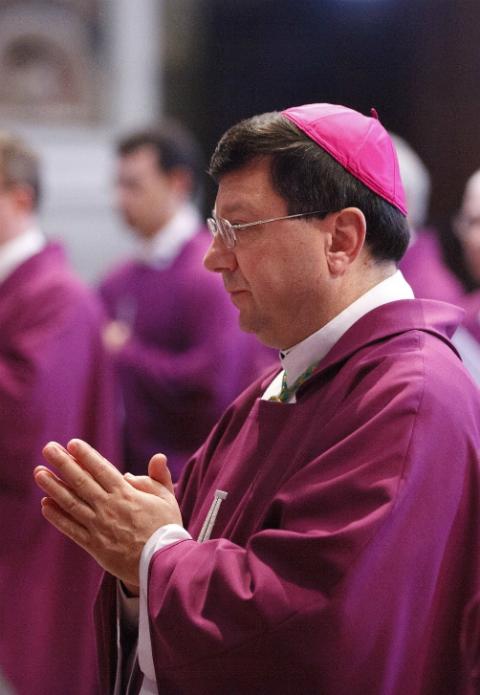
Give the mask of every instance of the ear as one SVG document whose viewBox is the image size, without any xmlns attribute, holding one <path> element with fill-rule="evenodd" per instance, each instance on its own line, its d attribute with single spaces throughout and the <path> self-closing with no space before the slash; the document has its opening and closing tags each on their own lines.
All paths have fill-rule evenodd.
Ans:
<svg viewBox="0 0 480 695">
<path fill-rule="evenodd" d="M 353 207 L 345 208 L 335 214 L 330 231 L 329 246 L 327 250 L 327 262 L 332 276 L 339 276 L 343 275 L 351 264 L 356 260 L 364 246 L 366 233 L 366 221 L 363 213 L 360 209 Z"/>
</svg>

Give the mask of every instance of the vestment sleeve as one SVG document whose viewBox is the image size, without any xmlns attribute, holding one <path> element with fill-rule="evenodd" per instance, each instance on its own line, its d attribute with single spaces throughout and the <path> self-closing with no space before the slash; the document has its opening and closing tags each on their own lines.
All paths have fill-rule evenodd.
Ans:
<svg viewBox="0 0 480 695">
<path fill-rule="evenodd" d="M 356 557 L 370 541 L 388 517 L 401 487 L 404 459 L 391 452 L 374 450 L 372 445 L 359 456 L 357 451 L 364 445 L 354 436 L 320 459 L 313 459 L 287 481 L 274 497 L 265 515 L 263 528 L 252 535 L 244 546 L 223 538 L 213 539 L 202 544 L 192 540 L 183 540 L 156 553 L 151 561 L 148 583 L 148 602 L 151 640 L 157 671 L 167 668 L 181 668 L 186 664 L 208 660 L 226 668 L 228 655 L 243 649 L 260 649 L 259 642 L 273 650 L 282 642 L 280 635 L 293 622 L 306 620 L 309 612 L 327 610 L 335 589 L 347 574 Z M 348 462 L 343 478 L 327 481 L 318 479 L 318 468 L 328 468 L 336 457 Z M 369 441 L 366 428 L 361 434 L 361 440 Z"/>
</svg>

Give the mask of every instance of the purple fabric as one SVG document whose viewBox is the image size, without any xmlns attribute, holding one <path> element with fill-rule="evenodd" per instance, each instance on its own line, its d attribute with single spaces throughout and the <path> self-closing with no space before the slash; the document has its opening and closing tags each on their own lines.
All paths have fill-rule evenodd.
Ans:
<svg viewBox="0 0 480 695">
<path fill-rule="evenodd" d="M 406 253 L 399 266 L 405 277 L 411 286 L 417 298 L 433 299 L 457 304 L 461 304 L 465 291 L 460 281 L 448 268 L 443 260 L 441 248 L 435 232 L 431 230 L 424 230 L 419 232 L 415 240 Z"/>
<path fill-rule="evenodd" d="M 99 569 L 88 555 L 47 523 L 40 513 L 41 493 L 33 482 L 32 469 L 42 462 L 41 449 L 48 440 L 55 439 L 64 443 L 73 436 L 85 438 L 115 461 L 118 454 L 112 420 L 112 376 L 102 351 L 99 333 L 100 309 L 95 298 L 71 275 L 60 247 L 51 245 L 18 267 L 0 286 L 0 515 L 2 534 L 0 550 L 0 667 L 19 695 L 91 695 L 97 692 L 96 654 L 91 605 L 98 587 Z"/>
<path fill-rule="evenodd" d="M 150 565 L 149 598 L 150 628 L 159 693 L 191 695 L 256 693 L 354 695 L 465 695 L 470 683 L 459 641 L 464 608 L 480 585 L 480 507 L 480 396 L 448 339 L 461 315 L 456 307 L 432 301 L 404 300 L 380 306 L 354 324 L 321 362 L 313 376 L 298 391 L 296 405 L 259 400 L 271 377 L 257 382 L 237 399 L 185 470 L 177 488 L 185 525 L 196 539 L 217 488 L 229 492 L 221 506 L 211 540 L 202 544 L 192 540 L 181 541 L 156 553 Z M 111 656 L 114 580 L 107 575 L 96 607 L 104 692 L 110 692 L 115 666 Z"/>
<path fill-rule="evenodd" d="M 171 266 L 161 270 L 137 261 L 131 261 L 114 272 L 102 284 L 100 292 L 111 317 L 129 321 L 133 328 L 133 337 L 116 357 L 125 406 L 125 458 L 128 469 L 135 474 L 144 474 L 150 457 L 158 451 L 166 454 L 174 479 L 178 476 L 185 462 L 202 443 L 226 406 L 269 365 L 278 358 L 276 353 L 260 345 L 255 338 L 240 331 L 237 313 L 225 292 L 220 277 L 203 269 L 202 260 L 210 242 L 210 236 L 203 228 L 185 247 Z"/>
<path fill-rule="evenodd" d="M 439 241 L 434 231 L 426 230 L 419 233 L 415 241 L 407 251 L 400 264 L 400 268 L 413 290 L 416 297 L 446 301 L 460 306 L 466 312 L 461 324 L 475 340 L 480 343 L 480 290 L 467 293 L 459 279 L 451 271 L 444 262 Z"/>
</svg>

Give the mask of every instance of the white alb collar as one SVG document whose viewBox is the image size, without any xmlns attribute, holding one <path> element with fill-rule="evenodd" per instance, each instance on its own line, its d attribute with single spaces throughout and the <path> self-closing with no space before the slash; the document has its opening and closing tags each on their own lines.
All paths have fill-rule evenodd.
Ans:
<svg viewBox="0 0 480 695">
<path fill-rule="evenodd" d="M 261 399 L 266 400 L 280 392 L 284 372 L 286 376 L 287 386 L 291 386 L 301 374 L 324 357 L 347 330 L 364 315 L 381 305 L 394 301 L 414 298 L 413 291 L 402 275 L 401 271 L 397 270 L 394 274 L 372 288 L 360 297 L 323 327 L 293 347 L 279 354 L 283 369 L 273 380 L 264 393 Z M 294 394 L 291 400 L 295 401 Z"/>
<path fill-rule="evenodd" d="M 147 241 L 142 241 L 139 246 L 139 255 L 142 260 L 149 264 L 164 268 L 171 264 L 180 253 L 187 242 L 196 234 L 201 223 L 201 218 L 199 213 L 195 207 L 190 203 L 185 203 L 165 226 L 156 233 L 156 235 Z"/>
</svg>

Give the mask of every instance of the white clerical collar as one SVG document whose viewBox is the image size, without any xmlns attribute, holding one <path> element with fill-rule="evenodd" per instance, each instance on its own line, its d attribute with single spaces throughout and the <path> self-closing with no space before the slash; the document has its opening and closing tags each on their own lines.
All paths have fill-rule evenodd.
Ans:
<svg viewBox="0 0 480 695">
<path fill-rule="evenodd" d="M 31 257 L 43 249 L 47 242 L 43 234 L 35 227 L 31 227 L 24 233 L 0 245 L 0 282 L 3 282 L 14 270 Z"/>
<path fill-rule="evenodd" d="M 280 359 L 286 375 L 286 381 L 288 386 L 292 385 L 295 381 L 309 366 L 320 361 L 351 326 L 364 315 L 381 305 L 394 301 L 414 298 L 413 291 L 402 275 L 401 271 L 397 270 L 394 274 L 372 288 L 360 297 L 323 327 L 296 345 L 286 351 L 280 352 Z M 281 372 L 270 385 L 262 398 L 267 399 L 278 392 L 283 372 Z"/>
<path fill-rule="evenodd" d="M 168 223 L 157 232 L 155 236 L 148 240 L 140 243 L 139 250 L 139 255 L 142 260 L 149 264 L 164 268 L 171 264 L 177 257 L 185 245 L 197 232 L 201 224 L 201 218 L 199 213 L 195 207 L 190 203 L 185 203 L 178 211 Z"/>
</svg>

